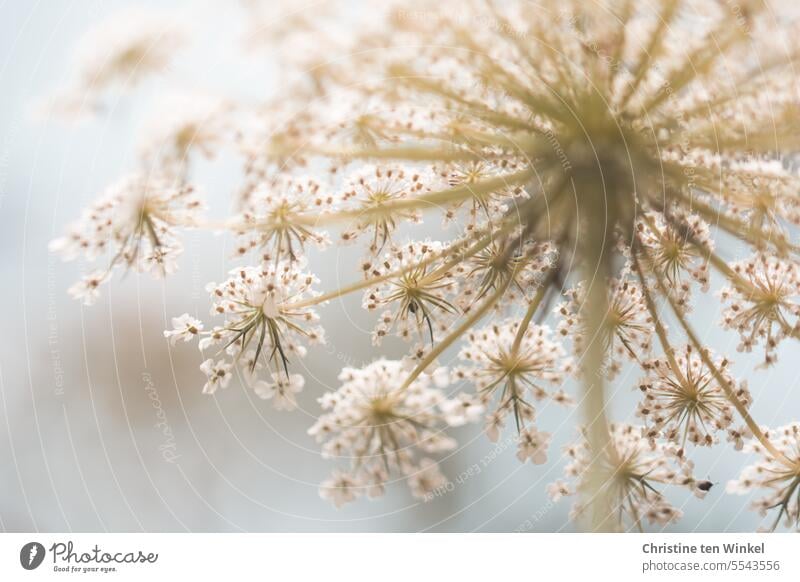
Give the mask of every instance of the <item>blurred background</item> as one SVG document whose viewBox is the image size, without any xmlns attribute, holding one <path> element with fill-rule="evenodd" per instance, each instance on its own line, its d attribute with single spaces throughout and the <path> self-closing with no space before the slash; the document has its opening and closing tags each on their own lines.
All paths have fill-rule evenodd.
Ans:
<svg viewBox="0 0 800 582">
<path fill-rule="evenodd" d="M 520 465 L 508 433 L 493 445 L 475 425 L 454 431 L 460 445 L 442 464 L 454 487 L 427 504 L 413 499 L 403 485 L 395 483 L 380 500 L 360 500 L 339 510 L 319 497 L 317 487 L 333 468 L 306 432 L 320 411 L 316 398 L 337 385 L 336 376 L 343 365 L 361 365 L 377 355 L 369 340 L 373 317 L 360 309 L 360 296 L 332 303 L 322 310 L 329 345 L 311 350 L 305 362 L 308 379 L 295 413 L 278 412 L 236 383 L 212 396 L 203 396 L 199 353 L 192 343 L 171 348 L 162 335 L 171 317 L 187 312 L 205 317 L 208 307 L 205 283 L 220 280 L 232 265 L 229 239 L 206 232 L 187 232 L 179 273 L 162 282 L 134 274 L 115 278 L 91 309 L 68 297 L 66 290 L 79 275 L 76 263 L 63 264 L 48 252 L 47 243 L 110 183 L 136 166 L 137 144 L 155 96 L 173 89 L 166 80 L 155 78 L 112 100 L 92 119 L 69 124 L 36 112 L 37 100 L 58 90 L 68 78 L 71 52 L 82 34 L 99 21 L 135 2 L 99 0 L 0 2 L 0 372 L 0 530 L 21 531 L 571 531 L 568 500 L 551 504 L 544 489 L 562 474 L 561 448 L 575 437 L 579 410 L 539 410 L 541 428 L 554 434 L 547 465 Z M 191 16 L 192 48 L 176 64 L 182 84 L 254 100 L 275 93 L 281 75 L 269 51 L 243 52 L 244 27 L 253 25 L 248 8 L 237 2 L 206 1 L 134 3 Z M 718 303 L 711 293 L 699 301 L 693 317 L 706 342 L 735 359 L 737 374 L 748 379 L 755 401 L 753 412 L 758 421 L 774 427 L 800 417 L 798 346 L 786 341 L 777 366 L 767 371 L 754 370 L 761 356 L 735 354 L 736 338 L 718 329 Z M 759 517 L 747 509 L 748 498 L 725 495 L 724 486 L 749 459 L 723 445 L 695 455 L 696 474 L 717 484 L 704 501 L 682 493 L 672 499 L 686 514 L 670 531 L 750 531 L 759 526 Z M 221 156 L 202 168 L 197 180 L 208 193 L 212 214 L 225 214 L 239 175 L 238 161 Z M 358 248 L 312 253 L 311 268 L 329 290 L 355 276 L 352 267 Z M 633 421 L 636 373 L 627 369 L 613 385 L 613 418 Z M 403 345 L 389 344 L 380 353 L 392 358 L 403 354 Z M 736 247 L 727 247 L 726 258 L 739 259 Z M 307 9 L 317 15 L 324 2 Z M 235 57 L 240 67 L 226 66 Z"/>
</svg>

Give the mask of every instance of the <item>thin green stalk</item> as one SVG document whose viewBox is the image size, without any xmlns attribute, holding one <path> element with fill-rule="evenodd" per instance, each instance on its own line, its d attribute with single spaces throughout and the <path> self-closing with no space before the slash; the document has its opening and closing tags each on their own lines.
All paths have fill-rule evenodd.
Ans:
<svg viewBox="0 0 800 582">
<path fill-rule="evenodd" d="M 529 326 L 532 319 L 542 302 L 551 279 L 550 273 L 548 275 L 547 280 L 543 281 L 533 299 L 529 304 L 525 314 L 518 329 L 511 349 L 511 353 L 516 355 L 519 350 L 524 335 Z"/>
</svg>

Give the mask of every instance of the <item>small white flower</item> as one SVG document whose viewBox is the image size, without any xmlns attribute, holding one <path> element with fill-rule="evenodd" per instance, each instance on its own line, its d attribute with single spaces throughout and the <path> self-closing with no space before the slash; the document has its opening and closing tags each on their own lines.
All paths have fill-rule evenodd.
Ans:
<svg viewBox="0 0 800 582">
<path fill-rule="evenodd" d="M 447 480 L 441 472 L 437 463 L 433 460 L 429 458 L 422 458 L 417 469 L 416 467 L 413 473 L 408 476 L 408 483 L 413 496 L 419 499 L 427 499 L 432 492 L 446 484 Z"/>
<path fill-rule="evenodd" d="M 354 500 L 362 494 L 362 486 L 357 480 L 347 473 L 339 471 L 334 471 L 332 476 L 321 484 L 319 489 L 320 497 L 332 501 L 338 509 L 345 504 Z"/>
<path fill-rule="evenodd" d="M 520 432 L 518 443 L 518 448 L 517 457 L 522 463 L 529 459 L 535 464 L 544 464 L 547 460 L 547 448 L 552 435 L 545 432 L 539 432 L 535 427 L 529 427 Z"/>
<path fill-rule="evenodd" d="M 174 345 L 181 339 L 185 342 L 191 341 L 203 328 L 202 322 L 197 319 L 192 317 L 187 312 L 179 317 L 175 317 L 171 319 L 173 330 L 165 330 L 163 334 L 165 338 L 169 338 L 170 343 Z"/>
<path fill-rule="evenodd" d="M 225 388 L 229 383 L 232 376 L 232 365 L 222 360 L 216 362 L 212 359 L 207 359 L 201 364 L 200 369 L 207 377 L 207 381 L 203 389 L 203 394 L 214 394 L 218 388 Z"/>
<path fill-rule="evenodd" d="M 292 374 L 287 378 L 285 374 L 277 373 L 273 373 L 271 383 L 263 380 L 257 382 L 254 386 L 254 390 L 259 397 L 263 399 L 272 399 L 274 408 L 278 410 L 291 410 L 295 409 L 297 405 L 295 395 L 301 391 L 304 385 L 305 381 L 303 376 L 298 374 Z"/>
<path fill-rule="evenodd" d="M 485 433 L 491 442 L 496 442 L 499 440 L 500 432 L 505 425 L 505 419 L 508 413 L 504 410 L 497 410 L 487 416 L 484 428 Z"/>
<path fill-rule="evenodd" d="M 216 326 L 209 332 L 205 332 L 209 335 L 205 335 L 198 343 L 198 347 L 201 352 L 212 346 L 219 344 L 227 336 L 228 332 L 222 327 Z"/>
<path fill-rule="evenodd" d="M 557 480 L 547 486 L 547 492 L 550 498 L 553 502 L 557 502 L 563 497 L 573 495 L 567 483 L 561 480 Z"/>
<path fill-rule="evenodd" d="M 485 410 L 484 405 L 474 397 L 467 394 L 461 393 L 456 398 L 444 401 L 440 405 L 446 420 L 449 425 L 455 427 L 475 422 L 481 418 Z"/>
<path fill-rule="evenodd" d="M 84 305 L 89 306 L 93 305 L 99 296 L 99 287 L 109 279 L 109 272 L 105 271 L 97 270 L 85 276 L 79 281 L 71 286 L 68 290 L 69 295 L 76 299 L 80 299 Z"/>
</svg>

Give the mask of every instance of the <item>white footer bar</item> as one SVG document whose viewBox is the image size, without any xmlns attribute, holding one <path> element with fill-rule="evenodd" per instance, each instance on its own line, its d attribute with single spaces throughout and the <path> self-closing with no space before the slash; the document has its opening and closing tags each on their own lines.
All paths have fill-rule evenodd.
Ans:
<svg viewBox="0 0 800 582">
<path fill-rule="evenodd" d="M 800 580 L 800 537 L 793 534 L 349 534 L 42 534 L 0 534 L 0 580 L 222 580 L 233 582 L 248 580 L 317 580 L 328 582 L 447 580 L 571 580 L 623 582 L 629 580 L 701 580 L 705 582 L 756 579 L 760 581 Z"/>
</svg>

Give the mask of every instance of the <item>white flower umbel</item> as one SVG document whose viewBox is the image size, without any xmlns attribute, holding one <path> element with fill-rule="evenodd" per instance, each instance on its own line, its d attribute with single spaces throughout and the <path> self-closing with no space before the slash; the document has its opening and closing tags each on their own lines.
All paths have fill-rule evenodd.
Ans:
<svg viewBox="0 0 800 582">
<path fill-rule="evenodd" d="M 231 226 L 239 236 L 237 255 L 244 255 L 253 250 L 260 252 L 262 262 L 283 260 L 292 261 L 301 260 L 307 244 L 312 244 L 318 248 L 325 248 L 330 242 L 327 232 L 320 229 L 317 223 L 319 215 L 328 212 L 337 207 L 337 198 L 323 191 L 319 182 L 311 178 L 297 178 L 287 175 L 280 175 L 275 180 L 261 185 L 251 193 L 243 212 L 231 221 Z"/>
<path fill-rule="evenodd" d="M 549 327 L 542 325 L 528 325 L 524 330 L 520 330 L 520 320 L 507 320 L 467 333 L 467 344 L 459 351 L 459 358 L 467 364 L 455 369 L 454 376 L 459 379 L 466 379 L 475 386 L 476 395 L 487 408 L 492 407 L 493 413 L 487 418 L 486 431 L 491 440 L 496 441 L 499 436 L 499 427 L 505 424 L 506 416 L 513 414 L 518 432 L 536 417 L 533 403 L 553 396 L 551 390 L 560 385 L 566 374 L 572 370 L 571 361 L 566 357 L 564 348 L 554 337 Z M 557 402 L 568 403 L 559 388 Z"/>
<path fill-rule="evenodd" d="M 166 337 L 190 339 L 195 336 L 201 336 L 200 349 L 204 351 L 215 347 L 233 360 L 243 372 L 243 376 L 261 398 L 271 400 L 276 409 L 290 410 L 296 407 L 295 394 L 302 389 L 304 382 L 302 375 L 288 372 L 293 357 L 305 357 L 307 345 L 324 343 L 324 331 L 318 324 L 318 314 L 305 302 L 317 295 L 311 288 L 318 282 L 314 276 L 301 270 L 302 263 L 269 263 L 259 267 L 242 267 L 231 271 L 231 277 L 221 284 L 210 283 L 207 287 L 213 301 L 211 314 L 224 317 L 224 323 L 207 332 L 202 331 L 202 324 L 186 315 L 173 319 L 174 329 L 163 333 Z M 268 374 L 266 379 L 259 378 L 260 371 L 266 368 Z"/>
<path fill-rule="evenodd" d="M 637 415 L 643 418 L 647 426 L 647 435 L 654 439 L 663 437 L 683 448 L 687 442 L 702 446 L 710 446 L 718 442 L 716 433 L 730 428 L 734 420 L 734 408 L 728 399 L 715 375 L 691 346 L 686 346 L 667 357 L 653 359 L 643 363 L 648 375 L 638 385 L 644 396 L 637 410 Z M 738 385 L 729 372 L 729 361 L 714 357 L 714 365 L 717 371 L 731 387 Z M 750 402 L 750 395 L 744 382 L 736 390 L 736 398 L 746 407 Z"/>
<path fill-rule="evenodd" d="M 144 272 L 150 271 L 156 276 L 164 276 L 173 273 L 177 267 L 176 259 L 183 251 L 178 232 L 180 228 L 190 228 L 196 226 L 204 205 L 192 187 L 156 176 L 133 174 L 122 179 L 108 189 L 100 199 L 83 212 L 81 219 L 69 227 L 65 235 L 52 241 L 49 248 L 67 260 L 81 256 L 91 263 L 105 254 L 110 256 L 108 267 L 101 277 L 96 274 L 85 280 L 87 289 L 96 290 L 98 284 L 109 280 L 113 270 L 122 267 Z M 80 290 L 76 289 L 74 295 L 80 295 Z"/>
<path fill-rule="evenodd" d="M 458 283 L 451 271 L 442 266 L 443 261 L 426 264 L 428 259 L 444 256 L 446 247 L 442 243 L 434 241 L 410 242 L 392 248 L 385 253 L 382 263 L 375 266 L 372 274 L 377 277 L 397 272 L 399 276 L 391 278 L 366 291 L 361 304 L 370 311 L 384 309 L 373 333 L 373 343 L 378 346 L 392 330 L 407 342 L 416 338 L 420 343 L 433 342 L 437 332 L 446 330 L 449 322 L 458 310 L 453 304 L 458 288 Z"/>
<path fill-rule="evenodd" d="M 308 343 L 321 338 L 312 307 L 327 300 L 363 293 L 363 306 L 379 320 L 373 334 L 375 359 L 385 350 L 381 341 L 392 333 L 412 342 L 413 370 L 403 371 L 386 362 L 347 372 L 345 387 L 323 399 L 329 411 L 315 430 L 331 436 L 325 450 L 361 459 L 321 490 L 337 503 L 382 492 L 391 474 L 406 478 L 417 496 L 441 480 L 420 444 L 433 429 L 396 416 L 410 410 L 438 424 L 463 424 L 484 416 L 491 437 L 508 423 L 508 386 L 534 404 L 537 396 L 568 402 L 548 368 L 512 368 L 511 352 L 526 366 L 561 341 L 574 352 L 587 445 L 577 487 L 554 486 L 555 494 L 576 491 L 595 532 L 674 520 L 678 513 L 655 490 L 673 477 L 701 496 L 711 486 L 683 474 L 682 444 L 721 440 L 721 430 L 736 449 L 751 435 L 774 460 L 794 471 L 794 460 L 768 440 L 726 367 L 690 319 L 693 296 L 717 278 L 723 281 L 724 325 L 740 333 L 742 350 L 764 346 L 769 365 L 781 344 L 799 339 L 797 226 L 800 222 L 800 177 L 794 162 L 800 145 L 796 64 L 800 47 L 788 1 L 445 0 L 420 16 L 415 0 L 394 0 L 356 15 L 358 26 L 312 20 L 285 2 L 260 2 L 281 16 L 268 34 L 297 63 L 270 98 L 232 97 L 219 129 L 179 116 L 155 142 L 164 155 L 144 156 L 146 169 L 176 177 L 182 190 L 206 153 L 219 152 L 225 169 L 241 168 L 241 176 L 225 174 L 234 217 L 217 217 L 201 225 L 214 231 L 225 225 L 236 238 L 235 254 L 258 266 L 237 270 L 225 284 L 213 286 L 218 325 L 201 330 L 191 320 L 178 320 L 170 340 L 199 336 L 202 350 L 219 350 L 208 365 L 210 388 L 227 383 L 232 361 L 258 395 L 289 409 L 301 384 L 294 366 Z M 112 264 L 169 274 L 179 249 L 175 231 L 185 222 L 168 218 L 190 198 L 167 195 L 169 214 L 157 204 L 104 202 L 54 247 L 72 255 L 112 253 Z M 470 366 L 485 387 L 497 382 L 492 402 L 468 395 L 434 402 L 422 412 L 413 403 L 428 392 L 440 357 L 473 343 L 469 331 L 504 326 L 510 317 L 524 334 L 481 348 L 486 358 Z M 90 52 L 111 65 L 88 65 L 103 92 L 130 76 L 163 70 L 173 51 L 132 21 L 142 33 L 97 38 Z M 339 245 L 355 239 L 364 258 L 352 264 L 351 281 L 318 297 L 307 288 L 302 256 L 329 247 L 328 231 Z M 609 421 L 611 380 L 624 367 L 645 369 L 646 427 L 623 429 Z M 517 405 L 521 459 L 543 461 L 548 438 L 531 423 L 532 407 Z M 91 269 L 70 292 L 91 303 L 110 273 Z M 445 224 L 430 243 L 416 222 L 437 213 Z M 727 259 L 740 249 L 756 258 L 732 266 Z M 559 336 L 536 339 L 552 318 Z M 154 44 L 154 55 L 143 55 L 141 37 Z M 249 60 L 234 76 L 253 76 Z M 213 79 L 189 79 L 196 88 Z"/>
<path fill-rule="evenodd" d="M 418 209 L 402 210 L 394 210 L 392 205 L 401 200 L 430 191 L 435 179 L 431 172 L 424 173 L 419 170 L 398 165 L 375 166 L 368 165 L 361 168 L 349 176 L 347 185 L 340 197 L 354 214 L 354 220 L 340 233 L 340 239 L 347 243 L 353 242 L 364 234 L 370 235 L 369 252 L 374 255 L 379 253 L 391 239 L 393 231 L 402 223 L 421 223 L 421 214 Z M 367 218 L 358 218 L 360 213 L 368 214 Z"/>
<path fill-rule="evenodd" d="M 601 332 L 601 338 L 597 340 L 591 337 L 587 325 L 589 314 L 584 282 L 566 293 L 568 299 L 557 307 L 556 311 L 560 316 L 558 331 L 563 337 L 572 339 L 575 354 L 580 357 L 592 341 L 602 341 L 606 355 L 605 370 L 609 378 L 613 378 L 620 370 L 623 362 L 627 360 L 639 361 L 650 352 L 653 330 L 652 317 L 639 286 L 623 276 L 608 281 L 608 308 L 605 314 Z"/>
<path fill-rule="evenodd" d="M 661 491 L 664 486 L 673 485 L 685 487 L 693 491 L 707 487 L 706 482 L 698 482 L 692 475 L 692 463 L 678 453 L 677 448 L 647 438 L 643 433 L 643 428 L 625 424 L 616 424 L 609 427 L 611 439 L 607 451 L 596 451 L 585 438 L 564 450 L 570 461 L 565 470 L 565 478 L 575 482 L 572 488 L 561 482 L 552 485 L 549 489 L 551 496 L 556 499 L 577 493 L 585 493 L 591 477 L 589 467 L 596 462 L 603 475 L 602 490 L 597 493 L 609 499 L 610 506 L 607 510 L 620 518 L 616 524 L 621 528 L 642 530 L 645 522 L 662 526 L 680 519 L 682 512 L 670 504 Z M 572 513 L 574 517 L 587 517 L 587 513 L 599 510 L 601 506 L 583 497 L 574 502 Z"/>
<path fill-rule="evenodd" d="M 746 467 L 741 473 L 738 479 L 729 481 L 727 485 L 727 492 L 742 495 L 757 491 L 762 492 L 763 496 L 754 501 L 751 507 L 764 516 L 772 512 L 776 514 L 771 526 L 773 530 L 783 521 L 784 526 L 800 529 L 800 423 L 793 423 L 788 425 L 766 431 L 766 436 L 775 448 L 783 455 L 782 459 L 777 458 L 756 439 L 749 440 L 744 448 L 744 452 L 759 455 L 760 459 L 755 463 Z"/>
<path fill-rule="evenodd" d="M 449 402 L 440 389 L 434 387 L 430 376 L 423 374 L 405 387 L 405 381 L 411 370 L 409 362 L 380 359 L 360 369 L 345 368 L 340 376 L 342 387 L 321 397 L 320 403 L 326 411 L 308 432 L 323 444 L 322 453 L 325 458 L 349 459 L 348 473 L 337 472 L 331 481 L 324 482 L 320 490 L 323 497 L 331 498 L 336 502 L 349 501 L 365 493 L 380 495 L 391 479 L 406 479 L 415 497 L 424 498 L 443 482 L 433 461 L 426 456 L 453 449 L 457 443 L 442 432 L 447 426 L 446 411 Z"/>
<path fill-rule="evenodd" d="M 736 277 L 719 294 L 726 308 L 723 314 L 723 324 L 726 328 L 736 330 L 740 335 L 739 351 L 749 352 L 761 342 L 764 346 L 764 365 L 769 366 L 777 360 L 776 348 L 781 340 L 800 334 L 800 271 L 796 263 L 760 254 L 748 260 L 734 263 L 731 268 Z"/>
</svg>

